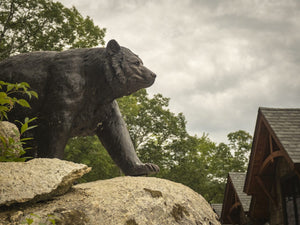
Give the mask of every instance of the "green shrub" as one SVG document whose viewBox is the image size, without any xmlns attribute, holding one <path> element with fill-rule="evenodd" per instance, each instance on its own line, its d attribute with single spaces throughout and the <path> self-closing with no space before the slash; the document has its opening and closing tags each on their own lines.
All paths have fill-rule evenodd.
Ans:
<svg viewBox="0 0 300 225">
<path fill-rule="evenodd" d="M 22 94 L 19 96 L 26 96 L 30 99 L 33 97 L 38 97 L 38 94 L 34 91 L 30 90 L 30 87 L 28 83 L 24 82 L 13 84 L 2 81 L 0 81 L 0 121 L 8 120 L 7 113 L 12 110 L 16 103 L 24 107 L 30 108 L 28 101 L 22 98 L 16 98 L 14 94 Z M 20 156 L 24 155 L 29 148 L 30 147 L 23 149 L 21 145 L 33 138 L 21 138 L 20 141 L 16 141 L 14 138 L 10 137 L 7 138 L 3 136 L 0 136 L 0 161 L 24 161 L 28 158 L 20 158 Z M 16 121 L 15 122 L 21 124 L 20 133 L 21 136 L 27 131 L 36 127 L 36 125 L 32 126 L 28 125 L 37 118 L 28 119 L 30 118 L 25 118 L 24 122 Z M 14 130 L 16 136 L 19 135 L 17 130 Z"/>
<path fill-rule="evenodd" d="M 27 100 L 23 99 L 18 99 L 12 96 L 17 93 L 27 95 L 30 100 L 32 96 L 38 98 L 38 94 L 34 91 L 30 90 L 29 91 L 30 87 L 28 83 L 24 82 L 13 84 L 2 81 L 0 81 L 0 120 L 1 122 L 4 118 L 8 120 L 7 113 L 12 110 L 15 104 L 18 104 L 24 107 L 30 108 L 30 106 Z"/>
</svg>

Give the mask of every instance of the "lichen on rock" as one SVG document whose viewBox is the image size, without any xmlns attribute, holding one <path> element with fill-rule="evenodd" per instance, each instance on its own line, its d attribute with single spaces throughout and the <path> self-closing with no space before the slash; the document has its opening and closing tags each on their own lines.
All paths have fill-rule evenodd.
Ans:
<svg viewBox="0 0 300 225">
<path fill-rule="evenodd" d="M 148 189 L 149 188 L 144 188 L 145 191 L 150 193 L 153 198 L 157 198 L 162 197 L 162 193 L 160 191 Z"/>
<path fill-rule="evenodd" d="M 188 216 L 190 215 L 188 211 L 185 207 L 181 205 L 176 203 L 173 207 L 171 213 L 171 214 L 174 218 L 176 222 L 178 222 L 185 216 L 183 215 Z"/>
</svg>

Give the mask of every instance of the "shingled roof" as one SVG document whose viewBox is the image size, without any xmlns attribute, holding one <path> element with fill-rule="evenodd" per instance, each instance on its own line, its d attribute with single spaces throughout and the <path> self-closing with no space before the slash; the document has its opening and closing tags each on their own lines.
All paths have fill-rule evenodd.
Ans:
<svg viewBox="0 0 300 225">
<path fill-rule="evenodd" d="M 241 203 L 245 212 L 248 212 L 249 210 L 251 200 L 251 196 L 249 196 L 245 193 L 243 192 L 244 184 L 246 176 L 246 173 L 234 172 L 230 172 L 229 174 L 229 178 L 230 177 L 236 192 Z"/>
<path fill-rule="evenodd" d="M 211 205 L 213 209 L 216 213 L 218 216 L 219 218 L 221 215 L 222 207 L 222 203 L 213 203 L 215 204 L 211 204 Z"/>
<path fill-rule="evenodd" d="M 277 108 L 260 108 L 260 110 L 263 115 L 273 131 L 288 154 L 294 163 L 300 163 L 300 109 L 298 108 L 291 109 Z"/>
<path fill-rule="evenodd" d="M 246 215 L 250 208 L 251 196 L 247 196 L 243 191 L 244 184 L 246 175 L 246 173 L 234 172 L 230 172 L 228 175 L 227 182 L 225 190 L 223 205 L 221 215 L 221 222 L 224 224 L 243 224 L 247 219 L 246 220 Z"/>
</svg>

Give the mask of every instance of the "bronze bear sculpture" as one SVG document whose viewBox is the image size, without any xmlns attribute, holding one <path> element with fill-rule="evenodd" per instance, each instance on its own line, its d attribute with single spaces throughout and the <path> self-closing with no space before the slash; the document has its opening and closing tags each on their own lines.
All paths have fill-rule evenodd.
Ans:
<svg viewBox="0 0 300 225">
<path fill-rule="evenodd" d="M 105 48 L 74 49 L 61 52 L 50 51 L 27 53 L 13 56 L 0 62 L 0 80 L 13 83 L 26 81 L 38 94 L 40 98 L 30 100 L 31 110 L 17 107 L 9 113 L 9 118 L 12 122 L 16 119 L 38 116 L 38 127 L 33 129 L 37 152 L 37 157 L 63 158 L 65 146 L 69 138 L 76 136 L 86 136 L 96 134 L 114 161 L 126 175 L 136 176 L 156 173 L 160 170 L 157 165 L 149 163 L 142 163 L 137 156 L 126 126 L 119 109 L 116 99 L 152 85 L 155 79 L 156 75 L 144 66 L 140 58 L 128 49 L 119 45 L 115 40 L 110 40 Z"/>
</svg>

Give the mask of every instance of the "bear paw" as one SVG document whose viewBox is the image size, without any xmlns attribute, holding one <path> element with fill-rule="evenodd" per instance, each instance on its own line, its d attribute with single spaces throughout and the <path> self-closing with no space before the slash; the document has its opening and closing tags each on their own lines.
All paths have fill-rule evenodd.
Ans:
<svg viewBox="0 0 300 225">
<path fill-rule="evenodd" d="M 160 169 L 157 165 L 150 163 L 146 163 L 144 164 L 138 164 L 133 167 L 130 171 L 125 172 L 125 175 L 130 176 L 141 176 L 154 174 L 158 173 Z"/>
</svg>

